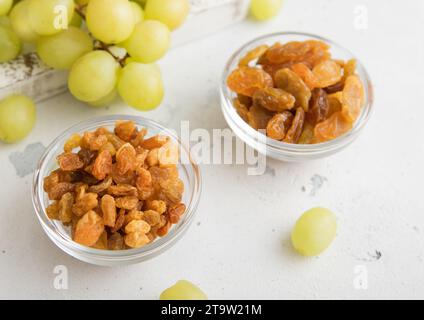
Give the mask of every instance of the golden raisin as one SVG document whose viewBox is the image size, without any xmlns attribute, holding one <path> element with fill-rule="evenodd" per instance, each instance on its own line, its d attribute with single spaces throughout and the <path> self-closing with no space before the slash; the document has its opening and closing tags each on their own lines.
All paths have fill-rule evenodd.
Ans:
<svg viewBox="0 0 424 320">
<path fill-rule="evenodd" d="M 102 197 L 101 202 L 101 208 L 103 215 L 103 220 L 105 225 L 110 227 L 114 227 L 116 222 L 116 210 L 115 199 L 111 196 L 107 194 Z"/>
<path fill-rule="evenodd" d="M 309 102 L 311 95 L 311 91 L 306 85 L 300 77 L 295 73 L 289 69 L 286 68 L 278 71 L 275 76 L 275 83 L 277 87 L 286 91 L 293 95 L 296 99 L 295 106 L 297 108 L 301 107 L 306 111 L 308 110 Z"/>
<path fill-rule="evenodd" d="M 140 232 L 145 234 L 149 232 L 151 228 L 149 224 L 146 221 L 142 220 L 132 220 L 132 221 L 128 223 L 125 227 L 125 233 L 130 234 L 128 233 Z"/>
<path fill-rule="evenodd" d="M 87 193 L 79 197 L 77 197 L 77 200 L 73 206 L 72 211 L 75 215 L 79 217 L 98 206 L 98 195 L 95 193 Z"/>
<path fill-rule="evenodd" d="M 137 194 L 137 188 L 131 185 L 127 184 L 119 184 L 117 185 L 113 185 L 108 188 L 108 193 L 116 197 L 127 196 L 136 196 Z"/>
<path fill-rule="evenodd" d="M 135 184 L 137 188 L 138 192 L 139 199 L 144 200 L 148 199 L 151 195 L 153 191 L 152 184 L 152 178 L 151 173 L 147 170 L 142 168 L 137 172 L 137 176 Z"/>
<path fill-rule="evenodd" d="M 148 210 L 144 212 L 143 218 L 150 226 L 154 226 L 159 224 L 161 220 L 161 215 L 156 211 L 152 210 Z"/>
<path fill-rule="evenodd" d="M 125 209 L 120 209 L 119 213 L 115 222 L 115 225 L 111 230 L 112 233 L 116 232 L 122 228 L 124 226 L 125 222 Z"/>
<path fill-rule="evenodd" d="M 295 104 L 295 97 L 289 93 L 281 89 L 268 87 L 268 88 L 261 89 L 257 90 L 253 96 L 253 101 L 254 105 L 259 106 L 273 112 L 281 112 L 285 110 L 292 109 Z"/>
<path fill-rule="evenodd" d="M 287 143 L 297 143 L 302 133 L 303 128 L 305 120 L 305 111 L 301 108 L 296 108 L 296 113 L 291 126 L 286 135 L 283 141 Z"/>
<path fill-rule="evenodd" d="M 148 200 L 146 203 L 146 208 L 149 210 L 153 210 L 159 213 L 160 214 L 162 214 L 166 212 L 167 207 L 165 202 L 160 200 Z"/>
<path fill-rule="evenodd" d="M 93 211 L 89 211 L 77 222 L 75 230 L 74 239 L 77 243 L 88 246 L 93 246 L 97 242 L 99 238 L 102 234 L 104 230 L 104 226 L 102 217 L 101 217 Z"/>
<path fill-rule="evenodd" d="M 139 232 L 131 232 L 133 233 L 126 234 L 124 238 L 125 243 L 128 247 L 133 248 L 139 248 L 149 243 L 150 241 L 149 237 L 146 236 L 146 234 Z"/>
<path fill-rule="evenodd" d="M 68 192 L 68 193 L 64 194 L 59 202 L 59 220 L 60 220 L 65 224 L 69 224 L 72 220 L 72 209 L 74 201 L 74 197 L 73 197 L 72 193 Z"/>
<path fill-rule="evenodd" d="M 96 179 L 101 180 L 105 179 L 107 175 L 111 173 L 112 169 L 112 158 L 110 154 L 107 150 L 100 152 L 96 159 L 93 166 L 92 170 L 92 174 Z"/>
<path fill-rule="evenodd" d="M 71 192 L 75 189 L 75 184 L 67 182 L 60 182 L 52 186 L 48 192 L 48 196 L 50 200 L 60 200 L 62 196 L 66 193 Z"/>
<path fill-rule="evenodd" d="M 169 138 L 165 136 L 159 135 L 157 135 L 143 141 L 141 145 L 144 149 L 152 150 L 153 149 L 162 147 L 164 144 L 168 142 Z"/>
<path fill-rule="evenodd" d="M 68 152 L 60 155 L 57 158 L 58 163 L 62 171 L 73 171 L 81 169 L 84 165 L 84 162 L 80 159 L 78 155 L 73 153 Z"/>
<path fill-rule="evenodd" d="M 139 199 L 135 196 L 123 196 L 125 197 L 120 197 L 115 199 L 116 207 L 124 209 L 129 210 L 135 209 L 138 203 Z"/>
<path fill-rule="evenodd" d="M 171 207 L 168 211 L 169 219 L 172 224 L 174 224 L 178 223 L 181 217 L 185 212 L 186 210 L 186 206 L 183 204 L 181 203 Z"/>
<path fill-rule="evenodd" d="M 60 206 L 58 201 L 53 201 L 46 209 L 46 213 L 49 219 L 56 220 L 60 220 L 59 215 L 59 210 Z"/>
<path fill-rule="evenodd" d="M 273 114 L 272 112 L 257 105 L 253 105 L 250 109 L 248 113 L 248 122 L 251 127 L 257 130 L 262 129 L 266 129 L 268 123 L 271 118 L 272 118 Z"/>
<path fill-rule="evenodd" d="M 361 111 L 362 106 L 364 99 L 364 89 L 361 81 L 357 75 L 352 75 L 347 78 L 343 91 L 342 96 L 342 104 L 343 102 L 342 111 L 343 115 L 350 121 L 353 122 L 357 119 Z"/>
<path fill-rule="evenodd" d="M 274 86 L 273 85 L 273 79 L 268 73 L 263 70 L 258 68 L 245 67 L 241 67 L 234 70 L 230 75 L 227 80 L 227 84 L 230 89 L 235 92 L 247 96 L 252 97 L 256 90 Z"/>
<path fill-rule="evenodd" d="M 317 80 L 317 87 L 324 88 L 333 85 L 337 83 L 342 79 L 341 68 L 339 64 L 332 60 L 323 61 L 315 66 L 312 71 L 315 76 Z"/>
<path fill-rule="evenodd" d="M 292 122 L 294 117 L 290 111 L 284 111 L 286 112 L 275 114 L 268 123 L 266 132 L 269 137 L 276 140 L 281 140 L 285 137 L 286 133 L 291 125 Z"/>
<path fill-rule="evenodd" d="M 143 220 L 144 214 L 142 211 L 134 210 L 132 210 L 125 215 L 125 221 L 124 225 L 126 225 L 132 221 L 135 220 Z"/>
<path fill-rule="evenodd" d="M 116 123 L 115 130 L 115 134 L 121 139 L 126 142 L 129 142 L 133 136 L 136 131 L 136 127 L 134 122 L 132 121 L 119 121 Z"/>
<path fill-rule="evenodd" d="M 318 86 L 319 84 L 318 80 L 314 73 L 303 63 L 299 63 L 292 65 L 291 68 L 304 82 L 308 87 L 311 91 L 312 90 Z"/>
<path fill-rule="evenodd" d="M 123 175 L 129 172 L 129 171 L 133 171 L 135 167 L 136 157 L 136 152 L 134 148 L 130 143 L 126 143 L 117 151 L 116 156 L 116 165 L 117 173 L 121 175 Z"/>
<path fill-rule="evenodd" d="M 352 127 L 352 123 L 349 121 L 347 121 L 342 112 L 335 112 L 331 117 L 324 121 L 316 125 L 314 130 L 315 136 L 318 142 L 323 142 L 334 139 L 349 131 Z"/>
<path fill-rule="evenodd" d="M 107 190 L 112 184 L 112 177 L 108 176 L 110 177 L 108 177 L 98 184 L 90 186 L 88 190 L 89 192 L 96 193 L 101 193 Z"/>
<path fill-rule="evenodd" d="M 75 149 L 79 147 L 80 147 L 82 138 L 81 135 L 77 134 L 73 134 L 65 143 L 64 146 L 64 150 L 66 153 L 71 152 Z"/>
<path fill-rule="evenodd" d="M 268 50 L 269 46 L 267 45 L 262 45 L 260 46 L 259 46 L 246 53 L 246 54 L 239 62 L 239 67 L 243 67 L 248 66 L 250 62 L 262 56 Z"/>
</svg>

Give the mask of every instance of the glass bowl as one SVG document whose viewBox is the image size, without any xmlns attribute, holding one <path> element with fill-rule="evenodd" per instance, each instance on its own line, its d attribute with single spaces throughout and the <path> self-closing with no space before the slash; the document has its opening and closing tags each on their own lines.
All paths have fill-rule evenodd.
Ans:
<svg viewBox="0 0 424 320">
<path fill-rule="evenodd" d="M 183 235 L 193 220 L 199 202 L 201 191 L 201 176 L 199 167 L 193 160 L 189 150 L 172 131 L 153 121 L 145 118 L 125 115 L 113 115 L 92 119 L 76 125 L 66 130 L 50 144 L 41 158 L 35 171 L 32 192 L 33 204 L 38 218 L 44 230 L 50 239 L 61 249 L 70 255 L 78 259 L 91 264 L 107 266 L 124 265 L 136 263 L 152 258 L 162 253 L 176 243 Z M 148 136 L 159 134 L 164 134 L 168 136 L 180 145 L 181 160 L 178 166 L 180 177 L 183 181 L 185 186 L 183 201 L 186 205 L 187 209 L 180 222 L 172 227 L 165 237 L 157 239 L 150 244 L 141 248 L 115 251 L 95 249 L 78 244 L 71 239 L 68 229 L 59 221 L 50 220 L 47 216 L 46 209 L 50 202 L 43 188 L 43 178 L 58 167 L 55 157 L 62 152 L 65 141 L 74 133 L 81 133 L 94 130 L 99 127 L 106 127 L 112 129 L 117 120 L 133 120 L 137 126 L 147 128 L 149 132 Z"/>
<path fill-rule="evenodd" d="M 220 94 L 222 111 L 229 126 L 240 139 L 259 152 L 277 160 L 293 162 L 299 162 L 323 158 L 338 152 L 345 148 L 353 142 L 363 130 L 371 115 L 373 108 L 373 94 L 372 85 L 367 72 L 359 60 L 354 57 L 352 53 L 332 41 L 316 35 L 297 32 L 281 32 L 262 36 L 251 41 L 243 46 L 232 55 L 225 67 L 221 83 Z M 333 58 L 346 60 L 353 59 L 357 60 L 357 73 L 364 85 L 365 97 L 365 101 L 361 113 L 353 127 L 350 131 L 333 140 L 322 143 L 304 145 L 287 143 L 275 140 L 270 138 L 249 126 L 239 115 L 233 106 L 232 101 L 236 96 L 226 85 L 226 81 L 231 72 L 237 67 L 239 61 L 247 52 L 260 45 L 265 44 L 271 45 L 277 42 L 285 43 L 291 41 L 303 41 L 312 39 L 323 41 L 329 45 Z"/>
</svg>

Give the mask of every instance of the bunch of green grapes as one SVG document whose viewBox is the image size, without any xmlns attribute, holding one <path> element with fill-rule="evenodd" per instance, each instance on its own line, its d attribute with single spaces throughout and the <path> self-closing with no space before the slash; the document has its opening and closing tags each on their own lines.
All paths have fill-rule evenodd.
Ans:
<svg viewBox="0 0 424 320">
<path fill-rule="evenodd" d="M 68 88 L 76 98 L 92 106 L 102 106 L 108 103 L 118 95 L 129 105 L 140 110 L 150 110 L 157 107 L 162 101 L 164 93 L 161 72 L 156 62 L 164 56 L 170 47 L 171 32 L 183 24 L 189 12 L 189 0 L 23 0 L 19 1 L 7 0 L 0 0 L 0 63 L 14 59 L 21 53 L 23 43 L 33 44 L 41 60 L 47 65 L 55 69 L 69 70 Z"/>
</svg>

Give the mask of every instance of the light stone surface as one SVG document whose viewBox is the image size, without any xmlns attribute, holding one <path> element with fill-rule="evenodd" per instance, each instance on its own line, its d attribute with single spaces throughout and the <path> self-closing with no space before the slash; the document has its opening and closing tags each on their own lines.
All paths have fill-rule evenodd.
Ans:
<svg viewBox="0 0 424 320">
<path fill-rule="evenodd" d="M 115 268 L 97 267 L 80 262 L 62 252 L 45 235 L 33 211 L 30 195 L 32 176 L 19 177 L 11 160 L 33 144 L 47 145 L 65 128 L 85 119 L 107 114 L 140 114 L 119 102 L 106 110 L 90 108 L 76 101 L 68 93 L 38 104 L 38 121 L 32 134 L 18 145 L 0 145 L 1 208 L 0 221 L 0 298 L 33 298 L 64 299 L 79 298 L 157 299 L 161 291 L 180 279 L 187 279 L 197 284 L 212 298 L 220 299 L 241 298 L 298 299 L 313 298 L 424 298 L 424 206 L 422 192 L 424 153 L 423 109 L 424 94 L 422 77 L 424 73 L 424 2 L 419 0 L 400 1 L 390 0 L 287 0 L 283 11 L 277 19 L 265 24 L 246 21 L 200 41 L 173 50 L 161 61 L 166 87 L 166 97 L 162 106 L 153 112 L 142 114 L 178 130 L 180 120 L 190 120 L 190 128 L 227 128 L 220 109 L 218 88 L 223 67 L 230 55 L 241 45 L 254 37 L 272 32 L 292 30 L 311 32 L 330 38 L 353 51 L 368 69 L 374 84 L 375 94 L 375 112 L 366 129 L 356 142 L 343 152 L 326 159 L 302 164 L 291 164 L 268 160 L 267 174 L 257 177 L 247 175 L 245 165 L 203 165 L 204 186 L 203 195 L 195 222 L 176 246 L 157 258 L 137 265 Z M 288 240 L 292 226 L 302 212 L 314 206 L 326 206 L 336 213 L 339 227 L 337 238 L 329 250 L 317 258 L 305 259 L 294 253 Z M 69 290 L 55 290 L 54 285 L 54 267 L 63 264 L 68 268 Z M 358 30 L 355 26 L 356 16 L 365 8 L 368 12 L 368 30 Z M 358 290 L 354 284 L 359 282 L 356 272 L 363 274 L 367 273 L 367 290 Z"/>
</svg>

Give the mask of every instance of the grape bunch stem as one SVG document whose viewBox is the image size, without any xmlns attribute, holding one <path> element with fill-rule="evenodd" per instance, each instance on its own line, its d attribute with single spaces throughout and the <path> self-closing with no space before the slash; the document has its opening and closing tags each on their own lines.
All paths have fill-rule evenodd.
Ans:
<svg viewBox="0 0 424 320">
<path fill-rule="evenodd" d="M 111 52 L 110 47 L 109 45 L 101 41 L 96 39 L 94 44 L 96 49 L 107 51 L 121 66 L 122 68 L 125 64 L 125 61 L 129 56 L 128 52 L 124 57 L 120 58 L 116 56 Z M 75 6 L 75 11 L 85 22 L 86 18 L 86 17 L 83 10 L 88 5 L 83 5 L 79 6 Z"/>
</svg>

